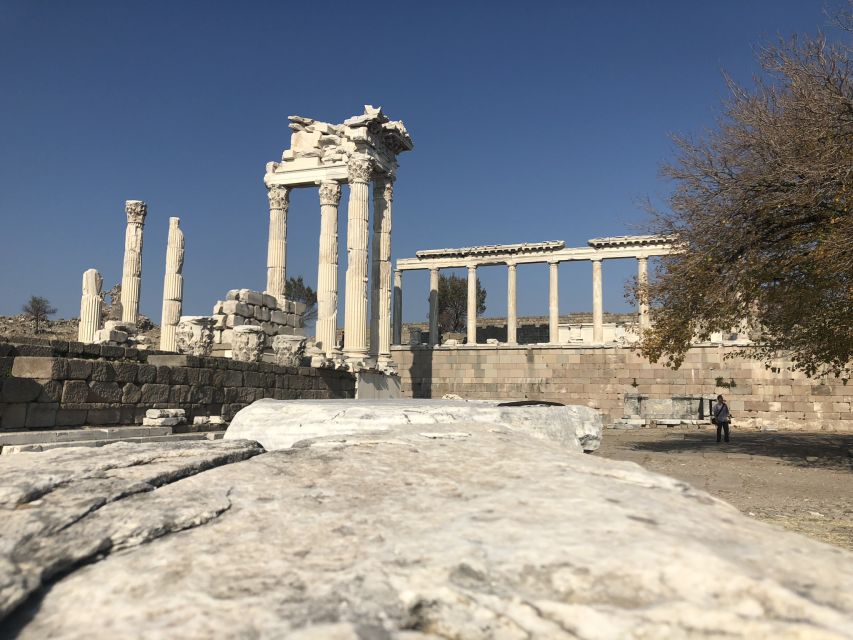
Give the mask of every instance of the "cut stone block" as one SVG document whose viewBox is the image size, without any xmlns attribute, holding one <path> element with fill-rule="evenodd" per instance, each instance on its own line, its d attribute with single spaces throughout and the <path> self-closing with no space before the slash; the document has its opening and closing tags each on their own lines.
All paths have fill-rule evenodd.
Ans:
<svg viewBox="0 0 853 640">
<path fill-rule="evenodd" d="M 65 379 L 67 371 L 67 360 L 58 358 L 30 356 L 19 356 L 15 358 L 12 369 L 12 377 L 52 380 L 50 379 Z"/>
<path fill-rule="evenodd" d="M 178 425 L 186 422 L 185 418 L 174 417 L 154 418 L 147 418 L 143 418 L 143 426 L 161 426 L 165 427 Z"/>
<path fill-rule="evenodd" d="M 185 418 L 187 412 L 183 409 L 174 408 L 168 409 L 148 409 L 146 412 L 145 417 L 150 418 L 156 418 L 179 417 Z"/>
<path fill-rule="evenodd" d="M 311 438 L 386 431 L 398 426 L 447 425 L 471 423 L 485 423 L 519 430 L 541 439 L 553 440 L 577 451 L 595 451 L 600 445 L 602 425 L 600 413 L 586 406 L 500 406 L 498 401 L 419 400 L 415 399 L 374 401 L 344 400 L 306 400 L 284 401 L 265 399 L 259 400 L 237 413 L 226 434 L 226 439 L 246 439 L 258 441 L 267 451 L 290 448 L 297 441 Z"/>
</svg>

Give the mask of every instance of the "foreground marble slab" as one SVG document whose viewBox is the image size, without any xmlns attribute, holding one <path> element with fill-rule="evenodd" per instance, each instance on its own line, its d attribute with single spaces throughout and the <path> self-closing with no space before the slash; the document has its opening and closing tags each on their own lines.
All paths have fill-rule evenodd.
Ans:
<svg viewBox="0 0 853 640">
<path fill-rule="evenodd" d="M 14 455 L 14 491 L 3 492 L 2 517 L 25 511 L 33 527 L 4 530 L 0 585 L 14 582 L 14 567 L 57 555 L 50 549 L 96 546 L 100 551 L 43 580 L 46 585 L 0 624 L 0 637 L 107 638 L 458 638 L 843 638 L 853 636 L 853 554 L 746 518 L 730 506 L 673 479 L 645 471 L 637 465 L 566 453 L 565 447 L 498 425 L 466 423 L 389 428 L 385 432 L 320 439 L 187 475 L 172 464 L 192 451 L 193 458 L 254 455 L 258 449 L 239 441 L 200 446 L 150 445 L 133 458 L 128 445 L 62 451 L 63 457 L 40 454 Z M 58 459 L 58 482 L 46 479 Z M 32 488 L 22 477 L 31 470 L 37 479 Z"/>
<path fill-rule="evenodd" d="M 237 413 L 225 435 L 225 439 L 247 439 L 257 441 L 268 451 L 290 448 L 299 441 L 310 438 L 386 431 L 395 427 L 410 425 L 415 429 L 432 425 L 450 425 L 468 422 L 495 425 L 523 430 L 534 436 L 555 441 L 574 451 L 594 451 L 600 444 L 602 425 L 600 414 L 595 410 L 581 406 L 500 406 L 500 401 L 433 400 L 428 399 L 350 400 L 283 400 L 264 399 L 255 402 Z"/>
</svg>

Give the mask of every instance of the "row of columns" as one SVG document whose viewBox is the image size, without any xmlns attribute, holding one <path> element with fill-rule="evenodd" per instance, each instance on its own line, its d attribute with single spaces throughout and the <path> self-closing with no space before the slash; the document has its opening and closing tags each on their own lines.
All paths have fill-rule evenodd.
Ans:
<svg viewBox="0 0 853 640">
<path fill-rule="evenodd" d="M 593 344 L 600 344 L 604 343 L 603 320 L 603 283 L 602 266 L 603 258 L 592 258 L 593 319 Z M 558 269 L 560 261 L 554 260 L 549 262 L 549 343 L 559 343 L 559 290 Z M 507 344 L 517 344 L 517 263 L 508 260 L 507 297 Z M 468 265 L 467 316 L 467 344 L 476 344 L 477 287 L 477 265 Z M 436 345 L 439 341 L 438 314 L 438 296 L 439 268 L 430 268 L 429 321 L 429 345 Z M 638 318 L 641 329 L 649 326 L 648 304 L 643 292 L 648 281 L 648 257 L 638 257 L 638 281 L 640 285 L 640 296 L 638 308 Z M 394 302 L 393 339 L 395 344 L 402 343 L 402 271 L 397 269 L 394 273 Z"/>
<path fill-rule="evenodd" d="M 352 364 L 363 363 L 370 358 L 381 367 L 390 364 L 391 325 L 391 226 L 394 177 L 387 174 L 376 174 L 373 160 L 368 156 L 353 156 L 348 163 L 347 179 L 350 189 L 347 216 L 347 265 L 345 285 L 344 335 L 343 356 Z M 320 212 L 321 216 L 317 288 L 316 346 L 328 358 L 336 357 L 336 342 L 338 295 L 338 215 L 342 184 L 332 179 L 319 184 Z M 290 186 L 273 185 L 269 187 L 270 217 L 267 292 L 281 301 L 285 300 L 287 216 Z M 372 179 L 374 184 L 373 256 L 368 256 L 369 235 L 370 183 Z M 368 320 L 368 294 L 370 298 L 371 315 Z"/>
</svg>

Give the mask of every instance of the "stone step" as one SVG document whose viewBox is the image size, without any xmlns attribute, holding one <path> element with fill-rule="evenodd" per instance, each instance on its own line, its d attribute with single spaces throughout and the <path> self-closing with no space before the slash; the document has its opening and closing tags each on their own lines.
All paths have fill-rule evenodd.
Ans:
<svg viewBox="0 0 853 640">
<path fill-rule="evenodd" d="M 118 442 L 145 443 L 158 442 L 189 441 L 218 440 L 224 436 L 225 430 L 213 432 L 161 435 L 157 436 L 125 437 L 97 440 L 84 440 L 33 444 L 11 445 L 3 446 L 0 455 L 7 455 L 30 452 L 40 452 L 58 448 L 79 447 L 99 447 Z"/>
<path fill-rule="evenodd" d="M 153 426 L 118 426 L 114 427 L 83 427 L 74 429 L 60 430 L 25 431 L 0 433 L 0 447 L 15 445 L 43 444 L 74 441 L 95 440 L 105 440 L 117 438 L 160 436 L 169 435 L 173 433 L 172 427 Z"/>
</svg>

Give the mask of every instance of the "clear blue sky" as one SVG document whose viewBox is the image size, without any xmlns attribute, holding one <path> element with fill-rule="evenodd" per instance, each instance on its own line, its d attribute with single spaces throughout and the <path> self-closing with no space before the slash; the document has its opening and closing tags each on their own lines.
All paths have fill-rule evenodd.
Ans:
<svg viewBox="0 0 853 640">
<path fill-rule="evenodd" d="M 393 258 L 413 256 L 418 249 L 564 239 L 569 246 L 583 246 L 589 237 L 635 233 L 646 218 L 636 203 L 646 196 L 660 200 L 670 188 L 658 177 L 659 165 L 671 156 L 670 132 L 698 132 L 712 124 L 725 94 L 722 69 L 747 82 L 755 72 L 754 45 L 797 32 L 812 32 L 827 25 L 823 0 L 526 2 L 165 2 L 0 0 L 0 315 L 16 314 L 31 294 L 46 296 L 65 318 L 78 315 L 81 273 L 92 266 L 103 273 L 106 288 L 121 279 L 125 199 L 147 200 L 141 311 L 159 323 L 168 217 L 180 216 L 186 239 L 184 314 L 208 314 L 229 288 L 264 289 L 268 216 L 263 167 L 290 145 L 286 116 L 297 114 L 337 123 L 361 111 L 364 104 L 381 105 L 391 118 L 405 121 L 416 149 L 401 156 L 394 203 Z M 301 190 L 293 196 L 289 216 L 288 273 L 316 283 L 319 213 L 316 190 Z M 591 309 L 590 266 L 568 263 L 560 268 L 561 312 Z M 547 314 L 547 266 L 519 268 L 519 313 Z M 627 310 L 622 288 L 635 265 L 605 262 L 605 309 Z M 506 269 L 495 267 L 482 270 L 489 316 L 506 314 Z M 404 288 L 405 320 L 425 319 L 428 276 L 407 275 Z M 344 202 L 339 227 L 345 230 Z"/>
</svg>

